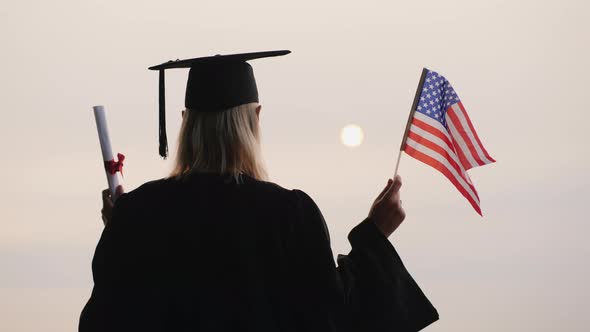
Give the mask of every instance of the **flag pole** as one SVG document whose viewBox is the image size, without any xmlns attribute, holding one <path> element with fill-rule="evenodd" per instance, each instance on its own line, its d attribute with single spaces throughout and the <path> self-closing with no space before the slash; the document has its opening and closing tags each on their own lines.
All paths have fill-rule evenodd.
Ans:
<svg viewBox="0 0 590 332">
<path fill-rule="evenodd" d="M 423 68 L 420 78 L 409 116 L 407 122 L 404 134 L 398 155 L 394 173 L 394 179 L 396 175 L 397 175 L 401 158 L 402 152 L 404 150 L 412 120 L 416 111 L 419 101 L 420 96 L 428 70 L 425 68 Z"/>
</svg>

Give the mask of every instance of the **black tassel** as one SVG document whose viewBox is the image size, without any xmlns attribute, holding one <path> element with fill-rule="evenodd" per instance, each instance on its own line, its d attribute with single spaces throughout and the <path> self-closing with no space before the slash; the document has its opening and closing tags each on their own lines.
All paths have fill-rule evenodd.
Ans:
<svg viewBox="0 0 590 332">
<path fill-rule="evenodd" d="M 166 159 L 168 152 L 167 138 L 166 129 L 165 102 L 165 81 L 164 68 L 159 71 L 159 155 L 165 159 Z"/>
</svg>

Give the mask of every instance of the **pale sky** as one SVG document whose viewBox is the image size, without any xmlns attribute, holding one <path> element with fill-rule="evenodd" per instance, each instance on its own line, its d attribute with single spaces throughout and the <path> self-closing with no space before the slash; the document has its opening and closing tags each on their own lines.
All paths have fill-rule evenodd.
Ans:
<svg viewBox="0 0 590 332">
<path fill-rule="evenodd" d="M 587 331 L 590 323 L 590 279 L 587 205 L 590 200 L 587 144 L 590 134 L 587 90 L 590 76 L 590 5 L 584 1 L 341 1 L 58 1 L 15 1 L 3 4 L 0 25 L 3 73 L 0 77 L 2 113 L 0 220 L 0 331 L 75 331 L 78 317 L 91 292 L 91 259 L 102 228 L 100 216 L 100 192 L 106 184 L 91 106 L 105 104 L 114 150 L 126 154 L 124 187 L 129 191 L 148 181 L 166 176 L 172 163 L 157 156 L 157 73 L 146 68 L 168 60 L 238 52 L 289 49 L 294 53 L 284 57 L 252 61 L 262 101 L 263 152 L 273 181 L 287 188 L 302 188 L 314 198 L 324 213 L 331 233 L 334 254 L 348 252 L 347 232 L 367 215 L 370 204 L 392 174 L 405 124 L 422 66 L 426 66 L 446 76 L 460 96 L 486 148 L 498 163 L 469 171 L 482 200 L 483 219 L 440 173 L 404 154 L 400 169 L 404 182 L 402 197 L 408 218 L 390 239 L 415 279 L 440 313 L 440 319 L 424 331 Z M 168 130 L 172 152 L 179 127 L 187 71 L 173 70 L 167 72 Z M 360 147 L 348 148 L 339 143 L 340 128 L 351 123 L 362 127 L 366 138 Z"/>
</svg>

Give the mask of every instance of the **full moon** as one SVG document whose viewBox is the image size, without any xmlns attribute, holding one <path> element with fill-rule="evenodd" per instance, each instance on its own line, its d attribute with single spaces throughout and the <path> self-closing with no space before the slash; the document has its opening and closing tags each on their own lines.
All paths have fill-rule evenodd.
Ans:
<svg viewBox="0 0 590 332">
<path fill-rule="evenodd" d="M 341 140 L 342 144 L 348 147 L 356 147 L 362 144 L 364 136 L 362 128 L 354 124 L 350 124 L 342 128 L 341 133 Z"/>
</svg>

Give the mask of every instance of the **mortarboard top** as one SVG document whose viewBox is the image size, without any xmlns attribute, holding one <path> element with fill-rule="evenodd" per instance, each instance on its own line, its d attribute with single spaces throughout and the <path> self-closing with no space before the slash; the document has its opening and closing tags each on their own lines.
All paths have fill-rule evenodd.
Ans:
<svg viewBox="0 0 590 332">
<path fill-rule="evenodd" d="M 167 154 L 167 143 L 165 119 L 165 77 L 164 73 L 165 69 L 190 68 L 185 97 L 185 107 L 191 111 L 208 112 L 219 112 L 232 107 L 251 102 L 258 102 L 258 93 L 252 67 L 245 61 L 261 58 L 279 56 L 289 54 L 289 50 L 281 50 L 277 51 L 271 51 L 210 56 L 183 60 L 170 61 L 148 68 L 152 70 L 159 70 L 159 155 L 165 158 Z"/>
</svg>

